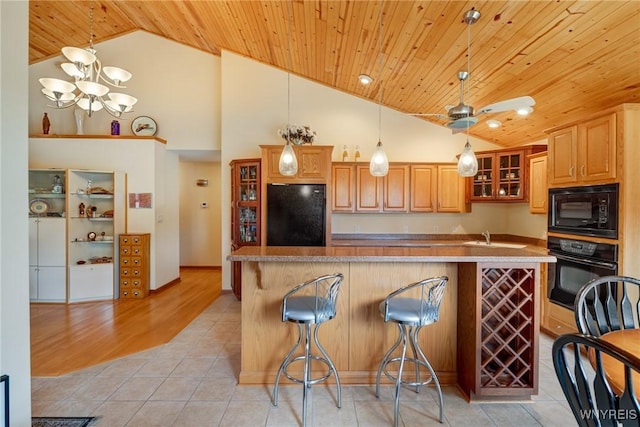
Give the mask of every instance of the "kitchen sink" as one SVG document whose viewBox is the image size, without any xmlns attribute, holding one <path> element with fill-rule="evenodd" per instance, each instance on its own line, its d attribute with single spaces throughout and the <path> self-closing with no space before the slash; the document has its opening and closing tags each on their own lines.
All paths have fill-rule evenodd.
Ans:
<svg viewBox="0 0 640 427">
<path fill-rule="evenodd" d="M 467 241 L 462 244 L 466 246 L 471 246 L 501 248 L 523 248 L 527 246 L 524 244 L 507 243 L 497 242 L 492 242 L 488 244 L 484 241 L 477 240 L 475 241 Z"/>
</svg>

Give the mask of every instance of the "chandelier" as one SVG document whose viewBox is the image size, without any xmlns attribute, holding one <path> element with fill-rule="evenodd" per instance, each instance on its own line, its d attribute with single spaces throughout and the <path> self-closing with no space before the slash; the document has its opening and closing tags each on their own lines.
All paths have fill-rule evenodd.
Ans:
<svg viewBox="0 0 640 427">
<path fill-rule="evenodd" d="M 101 83 L 101 81 L 115 88 L 127 88 L 120 85 L 132 77 L 131 73 L 121 68 L 110 66 L 102 67 L 101 61 L 97 58 L 93 43 L 93 4 L 91 4 L 89 14 L 90 29 L 89 48 L 63 47 L 61 51 L 64 57 L 70 61 L 60 65 L 66 74 L 73 78 L 73 83 L 64 80 L 53 78 L 40 78 L 39 82 L 43 85 L 42 92 L 46 98 L 55 103 L 49 107 L 66 108 L 76 105 L 89 113 L 89 117 L 95 112 L 103 109 L 116 118 L 121 117 L 123 113 L 132 112 L 133 105 L 137 102 L 136 98 L 123 93 L 111 92 L 109 87 Z"/>
</svg>

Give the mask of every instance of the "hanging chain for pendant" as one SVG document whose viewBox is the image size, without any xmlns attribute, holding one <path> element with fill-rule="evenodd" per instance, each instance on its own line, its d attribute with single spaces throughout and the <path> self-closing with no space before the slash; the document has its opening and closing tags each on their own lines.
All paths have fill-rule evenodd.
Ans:
<svg viewBox="0 0 640 427">
<path fill-rule="evenodd" d="M 379 143 L 381 140 L 381 122 L 382 100 L 382 63 L 383 65 L 382 58 L 382 1 L 380 0 L 378 5 L 379 13 L 379 22 L 378 45 L 378 51 L 379 73 L 379 81 L 380 79 L 379 88 L 378 98 L 379 114 Z"/>
<path fill-rule="evenodd" d="M 287 119 L 287 127 L 286 131 L 287 137 L 287 142 L 290 142 L 289 126 L 290 124 L 290 109 L 291 100 L 290 91 L 290 87 L 291 59 L 291 18 L 290 1 L 287 1 L 287 16 L 288 20 L 287 33 L 287 50 L 288 56 L 287 60 L 288 62 L 287 67 L 288 71 L 287 76 L 287 108 L 288 112 Z"/>
</svg>

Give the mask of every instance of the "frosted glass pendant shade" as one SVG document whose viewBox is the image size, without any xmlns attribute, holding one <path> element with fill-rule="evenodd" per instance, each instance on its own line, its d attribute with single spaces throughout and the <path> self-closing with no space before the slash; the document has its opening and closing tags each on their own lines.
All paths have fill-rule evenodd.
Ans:
<svg viewBox="0 0 640 427">
<path fill-rule="evenodd" d="M 382 146 L 380 140 L 377 144 L 376 149 L 371 158 L 370 163 L 370 172 L 372 176 L 386 176 L 388 172 L 389 166 L 388 158 Z"/>
<path fill-rule="evenodd" d="M 279 164 L 279 171 L 281 175 L 288 176 L 292 176 L 297 174 L 298 169 L 298 165 L 296 156 L 292 146 L 288 140 L 284 146 L 284 147 L 280 157 Z"/>
<path fill-rule="evenodd" d="M 463 151 L 460 156 L 457 167 L 459 175 L 464 177 L 475 176 L 478 170 L 478 164 L 477 159 L 475 155 L 469 142 L 467 141 L 464 147 Z"/>
</svg>

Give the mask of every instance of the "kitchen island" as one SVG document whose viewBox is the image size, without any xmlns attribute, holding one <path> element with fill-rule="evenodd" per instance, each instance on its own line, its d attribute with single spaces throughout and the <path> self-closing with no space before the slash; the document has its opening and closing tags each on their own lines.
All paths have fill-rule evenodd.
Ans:
<svg viewBox="0 0 640 427">
<path fill-rule="evenodd" d="M 545 249 L 537 247 L 509 248 L 448 242 L 411 246 L 243 247 L 229 255 L 228 260 L 242 262 L 242 351 L 239 383 L 244 384 L 264 384 L 273 382 L 279 365 L 297 337 L 294 325 L 281 323 L 280 307 L 284 294 L 294 286 L 319 275 L 338 272 L 345 276 L 338 300 L 337 317 L 320 328 L 319 338 L 333 359 L 343 384 L 374 384 L 378 363 L 397 337 L 397 327 L 383 322 L 377 307 L 386 295 L 402 286 L 428 277 L 446 275 L 449 279 L 438 322 L 423 329 L 420 338 L 422 348 L 435 369 L 442 384 L 457 384 L 469 400 L 490 400 L 529 399 L 538 389 L 538 357 L 540 264 L 556 261 Z"/>
</svg>

